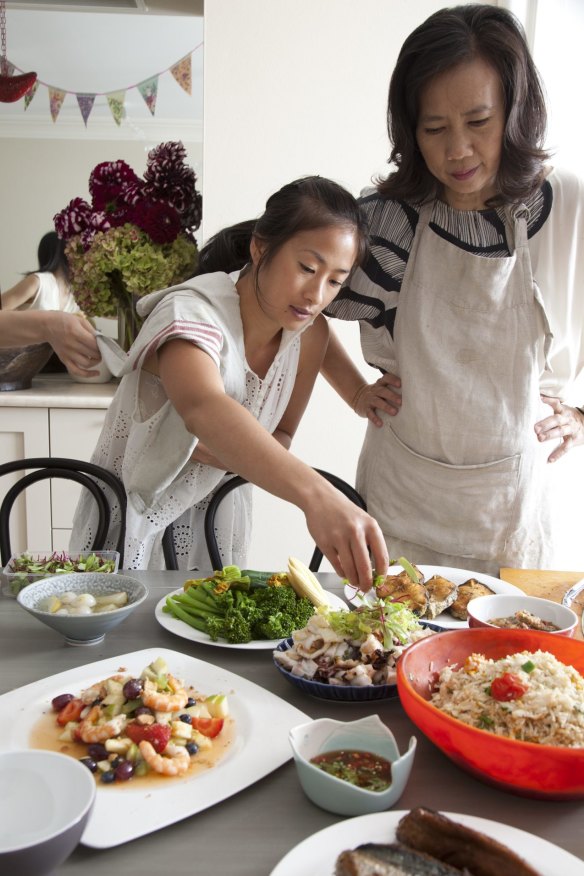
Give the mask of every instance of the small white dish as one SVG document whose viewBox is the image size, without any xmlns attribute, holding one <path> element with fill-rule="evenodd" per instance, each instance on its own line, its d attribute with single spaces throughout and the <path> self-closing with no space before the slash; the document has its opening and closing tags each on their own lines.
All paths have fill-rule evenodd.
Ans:
<svg viewBox="0 0 584 876">
<path fill-rule="evenodd" d="M 504 618 L 511 618 L 517 611 L 527 611 L 532 615 L 557 627 L 558 629 L 547 631 L 554 635 L 573 636 L 578 622 L 578 617 L 575 612 L 565 605 L 547 599 L 530 596 L 526 594 L 499 594 L 495 595 L 477 597 L 469 601 L 467 608 L 469 619 L 469 627 L 474 628 L 486 627 L 496 629 L 500 628 L 499 624 L 492 623 L 493 619 Z"/>
<path fill-rule="evenodd" d="M 87 768 L 77 760 L 61 753 L 37 750 L 19 750 L 0 753 L 0 785 L 2 792 L 0 799 L 0 872 L 22 876 L 40 876 L 56 872 L 56 868 L 68 857 L 79 842 L 89 818 L 96 796 L 96 782 Z"/>
<path fill-rule="evenodd" d="M 325 718 L 315 720 L 292 728 L 289 737 L 301 786 L 306 794 L 315 804 L 328 811 L 343 815 L 354 816 L 386 810 L 398 801 L 407 783 L 413 763 L 416 746 L 416 738 L 411 736 L 406 754 L 400 755 L 395 738 L 389 729 L 376 714 L 355 721 L 346 722 Z M 392 781 L 387 791 L 375 792 L 359 787 L 324 771 L 310 762 L 311 758 L 324 753 L 339 750 L 357 750 L 371 752 L 385 758 L 391 762 Z"/>
</svg>

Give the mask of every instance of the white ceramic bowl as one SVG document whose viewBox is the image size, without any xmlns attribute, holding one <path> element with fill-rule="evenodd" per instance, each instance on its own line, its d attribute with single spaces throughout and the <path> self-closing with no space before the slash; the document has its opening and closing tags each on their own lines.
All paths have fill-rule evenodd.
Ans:
<svg viewBox="0 0 584 876">
<path fill-rule="evenodd" d="M 73 757 L 55 752 L 36 750 L 0 752 L 0 873 L 22 876 L 44 876 L 53 872 L 68 857 L 79 842 L 93 806 L 96 792 L 95 779 L 86 767 Z"/>
<path fill-rule="evenodd" d="M 525 610 L 544 621 L 548 621 L 560 629 L 548 632 L 555 635 L 573 636 L 579 618 L 574 611 L 564 605 L 545 599 L 519 594 L 496 594 L 478 597 L 469 601 L 467 608 L 469 628 L 487 627 L 495 629 L 500 627 L 491 623 L 492 619 L 513 616 L 517 611 Z"/>
<path fill-rule="evenodd" d="M 292 728 L 289 737 L 300 782 L 305 793 L 315 804 L 328 811 L 347 816 L 355 816 L 386 810 L 399 799 L 408 780 L 413 763 L 416 746 L 416 738 L 411 736 L 407 752 L 400 756 L 396 740 L 387 726 L 375 714 L 356 721 L 345 722 L 324 718 L 315 720 Z M 392 765 L 392 783 L 386 791 L 376 792 L 361 788 L 328 773 L 311 763 L 310 759 L 320 754 L 341 749 L 372 752 L 389 760 Z"/>
<path fill-rule="evenodd" d="M 125 575 L 81 572 L 52 576 L 28 585 L 17 596 L 18 603 L 35 618 L 63 635 L 68 645 L 93 645 L 103 641 L 105 634 L 125 620 L 148 595 L 148 591 L 144 583 Z M 122 591 L 127 591 L 128 601 L 125 606 L 108 612 L 80 616 L 52 614 L 39 608 L 39 603 L 47 597 L 70 591 L 78 593 L 90 593 L 96 596 Z"/>
</svg>

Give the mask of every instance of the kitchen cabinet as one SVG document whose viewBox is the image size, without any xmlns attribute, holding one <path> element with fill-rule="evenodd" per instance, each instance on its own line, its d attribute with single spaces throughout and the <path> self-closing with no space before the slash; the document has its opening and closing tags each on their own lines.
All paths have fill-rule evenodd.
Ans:
<svg viewBox="0 0 584 876">
<path fill-rule="evenodd" d="M 32 457 L 66 457 L 84 460 L 90 459 L 102 427 L 106 412 L 117 387 L 117 381 L 103 384 L 77 383 L 67 375 L 41 375 L 34 379 L 31 389 L 11 392 L 0 392 L 0 458 L 1 462 Z M 13 552 L 29 549 L 35 551 L 67 550 L 74 511 L 82 487 L 72 482 L 55 479 L 32 484 L 18 499 L 11 514 L 11 539 Z M 0 499 L 23 473 L 17 472 L 0 478 Z"/>
</svg>

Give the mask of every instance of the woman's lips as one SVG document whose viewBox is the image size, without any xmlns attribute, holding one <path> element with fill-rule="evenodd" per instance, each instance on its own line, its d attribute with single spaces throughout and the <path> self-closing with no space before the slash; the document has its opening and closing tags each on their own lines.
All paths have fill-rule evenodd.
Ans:
<svg viewBox="0 0 584 876">
<path fill-rule="evenodd" d="M 296 318 L 304 320 L 311 318 L 312 314 L 308 311 L 301 309 L 295 307 L 291 305 L 290 308 Z"/>
<path fill-rule="evenodd" d="M 477 166 L 466 171 L 462 171 L 454 172 L 451 175 L 455 180 L 460 181 L 466 181 L 472 178 L 477 170 Z"/>
</svg>

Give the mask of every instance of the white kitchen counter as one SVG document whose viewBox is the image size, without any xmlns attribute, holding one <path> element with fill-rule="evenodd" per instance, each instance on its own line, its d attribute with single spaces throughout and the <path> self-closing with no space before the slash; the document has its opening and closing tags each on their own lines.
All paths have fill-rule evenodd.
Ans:
<svg viewBox="0 0 584 876">
<path fill-rule="evenodd" d="M 34 378 L 30 389 L 10 391 L 0 391 L 0 407 L 44 408 L 107 409 L 119 383 L 113 379 L 107 383 L 84 383 L 73 380 L 67 373 L 40 375 Z"/>
</svg>

